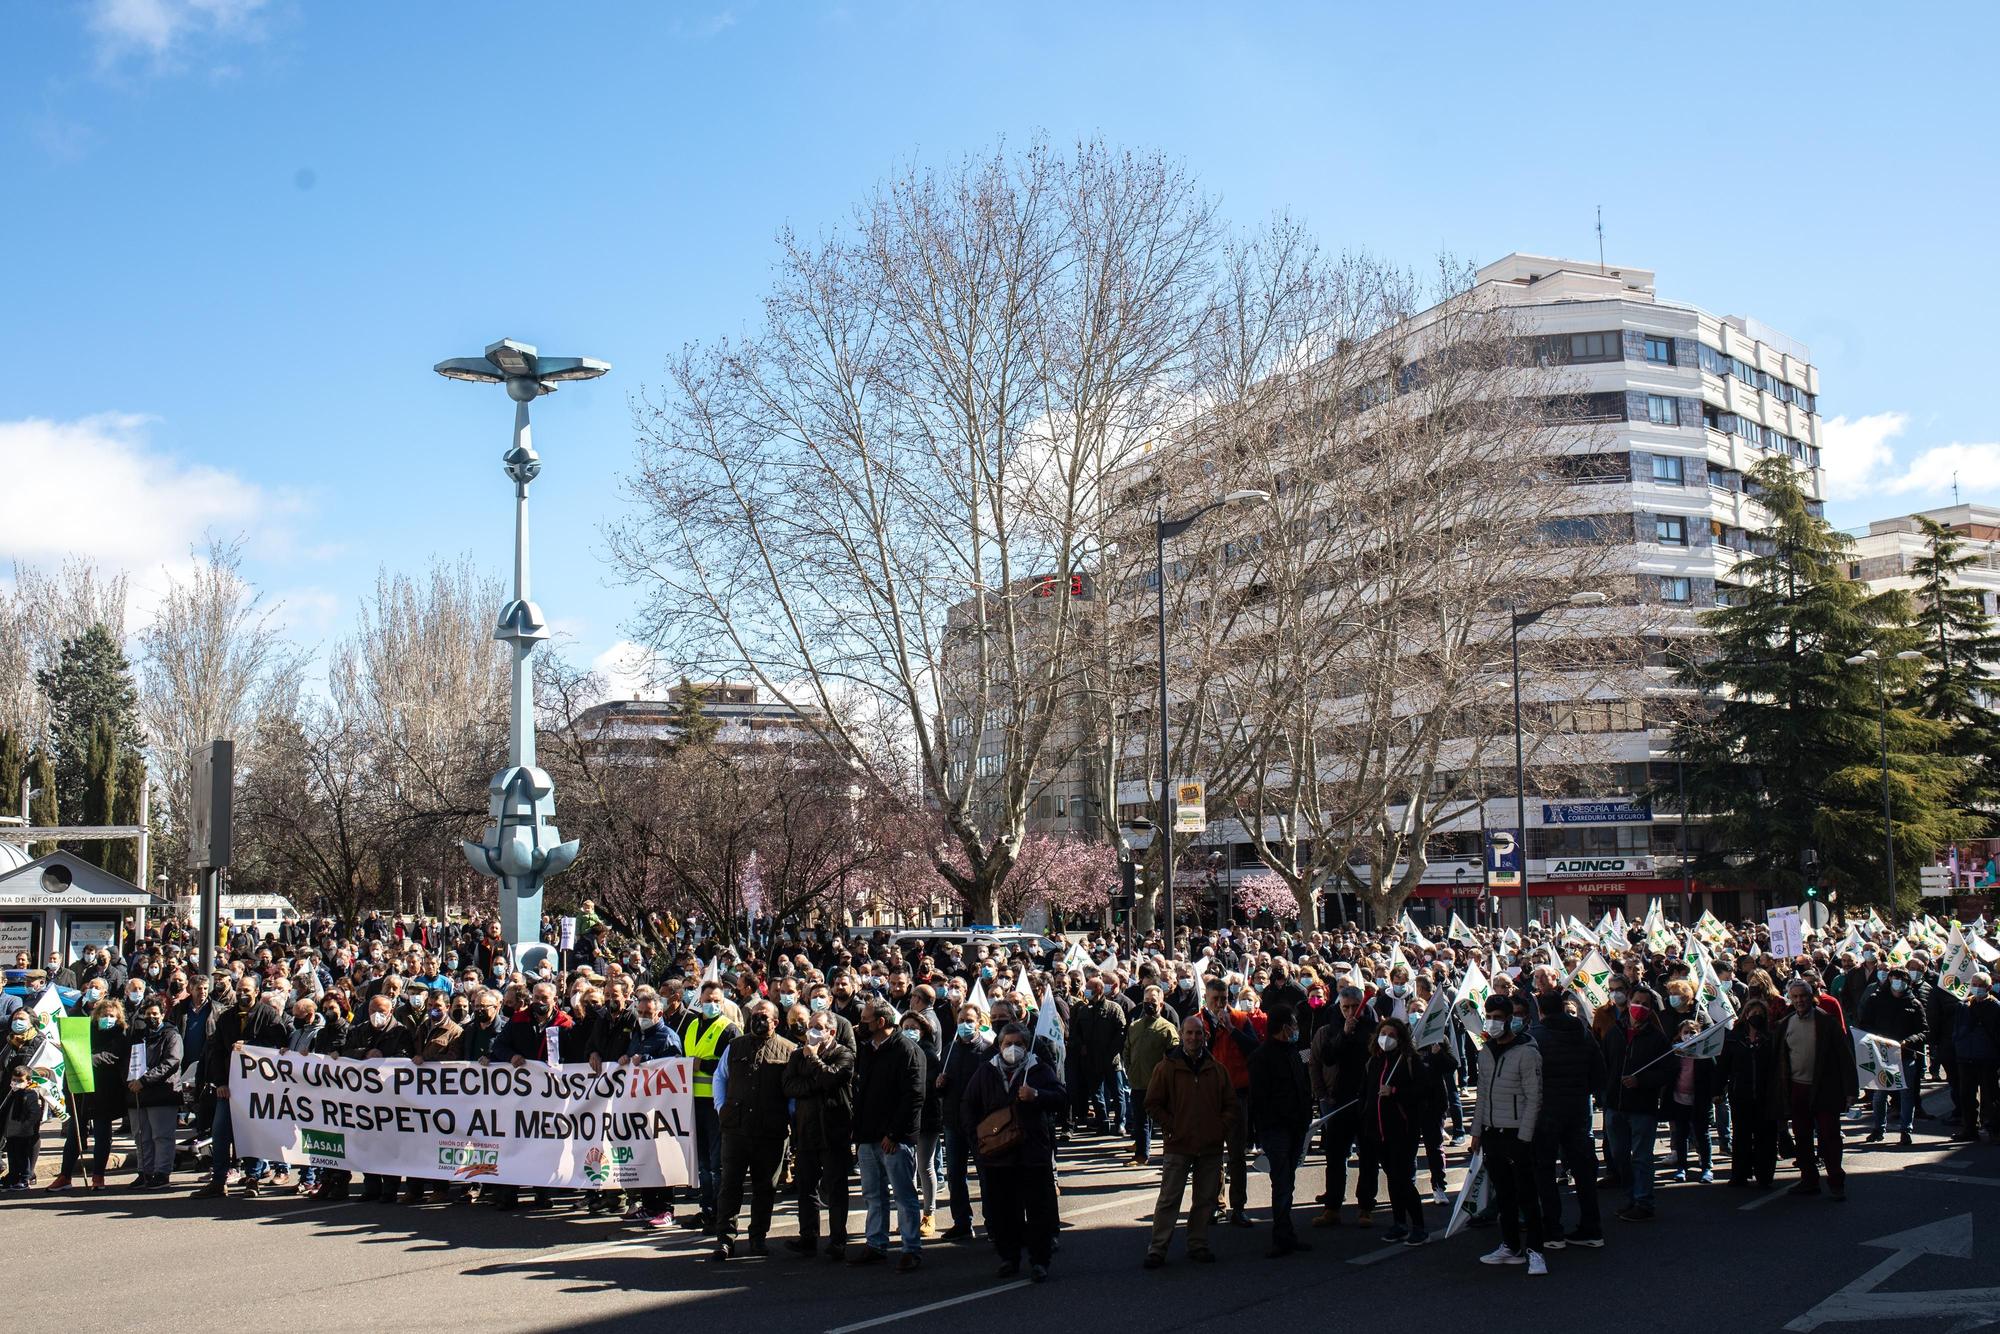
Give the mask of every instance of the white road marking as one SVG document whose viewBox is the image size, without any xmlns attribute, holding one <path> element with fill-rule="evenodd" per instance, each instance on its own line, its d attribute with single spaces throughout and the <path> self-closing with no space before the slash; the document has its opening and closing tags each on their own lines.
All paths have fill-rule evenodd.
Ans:
<svg viewBox="0 0 2000 1334">
<path fill-rule="evenodd" d="M 1030 1280 L 1020 1279 L 993 1287 L 894 1313 L 829 1329 L 825 1334 L 853 1334 L 853 1332 L 882 1326 L 1028 1286 Z"/>
<path fill-rule="evenodd" d="M 1965 1184 L 1972 1184 L 1993 1187 L 2000 1187 L 2000 1178 L 1913 1170 L 1906 1170 L 1902 1175 L 1909 1177 Z"/>
<path fill-rule="evenodd" d="M 1756 1210 L 1790 1192 L 1791 1186 L 1777 1188 L 1758 1198 L 1738 1207 L 1739 1211 L 1747 1211 Z"/>
</svg>

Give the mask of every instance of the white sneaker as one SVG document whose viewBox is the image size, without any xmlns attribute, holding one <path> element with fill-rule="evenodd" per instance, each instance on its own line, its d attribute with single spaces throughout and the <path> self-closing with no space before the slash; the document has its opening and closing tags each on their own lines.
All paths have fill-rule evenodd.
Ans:
<svg viewBox="0 0 2000 1334">
<path fill-rule="evenodd" d="M 1527 1272 L 1530 1276 L 1547 1276 L 1548 1270 L 1543 1254 L 1538 1251 L 1529 1251 L 1526 1256 Z"/>
<path fill-rule="evenodd" d="M 1517 1265 L 1526 1262 L 1522 1253 L 1502 1244 L 1491 1252 L 1480 1257 L 1480 1263 L 1492 1265 Z"/>
<path fill-rule="evenodd" d="M 1452 1202 L 1452 1198 L 1443 1187 L 1433 1189 L 1432 1196 L 1432 1203 L 1439 1206 L 1449 1206 Z"/>
</svg>

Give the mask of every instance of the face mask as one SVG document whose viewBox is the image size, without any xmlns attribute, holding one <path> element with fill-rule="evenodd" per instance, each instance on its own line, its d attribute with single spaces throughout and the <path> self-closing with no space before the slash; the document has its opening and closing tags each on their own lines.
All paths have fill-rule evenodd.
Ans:
<svg viewBox="0 0 2000 1334">
<path fill-rule="evenodd" d="M 95 1005 L 103 1000 L 105 996 L 105 992 L 101 989 L 92 988 L 85 993 L 86 1002 L 91 1005 Z"/>
<path fill-rule="evenodd" d="M 531 1015 L 539 1020 L 547 1020 L 550 1016 L 552 1008 L 551 1003 L 545 1000 L 535 1000 L 528 1007 Z"/>
<path fill-rule="evenodd" d="M 379 1030 L 385 1029 L 390 1025 L 392 1018 L 390 1014 L 379 1011 L 370 1014 L 370 1022 L 373 1027 Z"/>
<path fill-rule="evenodd" d="M 750 1030 L 752 1034 L 760 1038 L 768 1038 L 773 1028 L 769 1016 L 761 1014 L 752 1017 L 750 1024 Z"/>
<path fill-rule="evenodd" d="M 1677 1010 L 1686 1008 L 1686 998 L 1678 994 L 1674 994 L 1669 997 L 1669 1002 L 1671 1007 Z"/>
<path fill-rule="evenodd" d="M 1886 981 L 1888 977 L 1888 973 L 1886 969 L 1876 969 L 1876 978 L 1878 982 Z"/>
<path fill-rule="evenodd" d="M 14 1033 L 24 1033 L 28 1031 L 30 1024 L 28 1020 L 24 1017 L 17 1017 L 12 1021 L 11 1028 Z"/>
<path fill-rule="evenodd" d="M 823 1028 L 810 1030 L 808 1034 L 808 1042 L 814 1046 L 820 1046 L 830 1041 L 833 1035 L 831 1031 Z"/>
<path fill-rule="evenodd" d="M 1395 1035 L 1388 1033 L 1378 1035 L 1377 1041 L 1378 1047 L 1385 1052 L 1394 1050 L 1398 1044 Z"/>
<path fill-rule="evenodd" d="M 152 1026 L 151 1021 L 144 1018 L 136 1018 L 130 1022 L 130 1030 L 136 1034 L 142 1034 L 150 1030 Z"/>
<path fill-rule="evenodd" d="M 698 997 L 698 993 L 694 988 L 683 989 L 682 995 L 683 1003 L 688 1006 L 692 1007 L 696 1004 Z"/>
<path fill-rule="evenodd" d="M 1009 1066 L 1019 1065 L 1026 1055 L 1026 1048 L 1020 1045 L 1009 1045 L 1002 1048 L 1000 1054 L 1002 1061 Z"/>
<path fill-rule="evenodd" d="M 1525 1020 L 1519 1016 L 1515 1016 L 1509 1020 L 1509 1031 L 1513 1034 L 1518 1035 L 1525 1030 Z"/>
<path fill-rule="evenodd" d="M 1646 1005 L 1634 1004 L 1629 1007 L 1630 1017 L 1634 1023 L 1644 1023 L 1650 1014 L 1650 1010 Z"/>
<path fill-rule="evenodd" d="M 1970 997 L 1975 1000 L 1985 999 L 1989 994 L 1990 988 L 1983 986 L 1972 986 L 1969 990 Z"/>
<path fill-rule="evenodd" d="M 994 970 L 990 967 L 981 967 L 980 974 L 983 979 L 990 980 L 994 977 Z"/>
<path fill-rule="evenodd" d="M 906 1040 L 914 1043 L 920 1041 L 923 1035 L 919 1029 L 904 1027 L 899 1030 L 899 1035 Z"/>
<path fill-rule="evenodd" d="M 1751 1015 L 1748 1020 L 1749 1028 L 1760 1033 L 1765 1031 L 1768 1026 L 1768 1018 L 1762 1014 Z"/>
<path fill-rule="evenodd" d="M 1148 1001 L 1143 1004 L 1142 1009 L 1145 1015 L 1149 1018 L 1155 1018 L 1159 1016 L 1161 1007 L 1157 1002 L 1152 1002 Z"/>
<path fill-rule="evenodd" d="M 1379 991 L 1387 989 L 1389 984 L 1387 978 L 1378 978 L 1374 979 L 1374 987 Z"/>
<path fill-rule="evenodd" d="M 713 1018 L 719 1016 L 722 1012 L 721 1002 L 706 1002 L 701 1007 L 702 1012 L 705 1017 Z"/>
<path fill-rule="evenodd" d="M 108 1016 L 97 1019 L 97 1025 L 100 1030 L 110 1031 L 116 1027 L 116 1020 L 111 1017 Z"/>
<path fill-rule="evenodd" d="M 809 1003 L 809 1009 L 814 1013 L 825 1012 L 829 1007 L 829 1001 L 827 997 L 821 996 L 814 996 Z"/>
<path fill-rule="evenodd" d="M 1500 1018 L 1487 1018 L 1483 1023 L 1483 1030 L 1489 1038 L 1498 1038 L 1507 1032 L 1508 1026 L 1507 1020 Z"/>
<path fill-rule="evenodd" d="M 778 1002 L 782 1008 L 788 1010 L 797 1003 L 797 998 L 795 993 L 780 993 L 778 997 Z"/>
<path fill-rule="evenodd" d="M 1907 988 L 1907 983 L 1901 979 L 1893 979 L 1890 984 L 1892 991 L 1897 994 L 1903 993 Z"/>
</svg>

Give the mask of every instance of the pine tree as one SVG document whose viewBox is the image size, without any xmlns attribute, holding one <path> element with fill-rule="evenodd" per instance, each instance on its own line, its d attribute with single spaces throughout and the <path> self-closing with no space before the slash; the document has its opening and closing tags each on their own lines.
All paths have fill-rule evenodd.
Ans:
<svg viewBox="0 0 2000 1334">
<path fill-rule="evenodd" d="M 21 813 L 18 806 L 23 778 L 29 773 L 29 758 L 19 736 L 10 728 L 0 727 L 0 814 L 17 815 Z"/>
<path fill-rule="evenodd" d="M 57 794 L 56 773 L 53 759 L 47 749 L 35 751 L 30 761 L 31 785 L 37 792 L 30 804 L 30 824 L 36 827 L 47 828 L 60 824 L 60 808 Z M 32 856 L 39 857 L 53 850 L 56 845 L 51 842 L 43 842 L 31 846 L 29 850 Z"/>
<path fill-rule="evenodd" d="M 107 825 L 112 823 L 118 800 L 118 778 L 119 748 L 112 720 L 100 716 L 92 728 L 85 758 L 80 822 L 85 825 Z M 111 843 L 94 839 L 69 849 L 96 865 L 105 866 Z"/>
<path fill-rule="evenodd" d="M 719 730 L 719 725 L 705 710 L 706 688 L 684 678 L 675 694 L 675 706 L 668 721 L 674 730 L 676 747 L 696 747 L 705 746 L 713 741 Z"/>
<path fill-rule="evenodd" d="M 136 749 L 124 748 L 119 751 L 116 784 L 116 798 L 112 813 L 112 824 L 137 827 L 141 822 L 142 795 L 148 780 L 144 757 Z M 106 853 L 102 865 L 109 871 L 135 883 L 138 872 L 138 851 L 136 839 L 113 841 L 105 845 Z M 161 844 L 156 840 L 153 845 L 157 849 Z"/>
<path fill-rule="evenodd" d="M 2000 807 L 2000 723 L 1991 704 L 2000 687 L 1989 665 L 2000 661 L 2000 632 L 1984 609 L 1979 593 L 1965 585 L 1962 575 L 1978 558 L 1964 552 L 1962 535 L 1926 517 L 1917 516 L 1929 549 L 1912 563 L 1910 572 L 1919 583 L 1914 592 L 1917 610 L 1912 622 L 1927 660 L 1912 705 L 1925 717 L 1950 728 L 1944 751 L 1964 762 L 1961 778 L 1951 796 L 1958 808 L 1983 817 L 1974 837 L 1990 828 L 1995 807 Z"/>
<path fill-rule="evenodd" d="M 64 641 L 56 665 L 38 673 L 37 682 L 50 708 L 50 736 L 56 768 L 56 794 L 60 808 L 74 817 L 85 809 L 86 766 L 95 727 L 101 718 L 110 726 L 114 747 L 140 748 L 142 741 L 137 712 L 137 694 L 129 665 L 116 639 L 106 626 L 97 623 L 80 635 Z"/>
<path fill-rule="evenodd" d="M 1802 890 L 1801 853 L 1817 851 L 1825 880 L 1856 900 L 1880 902 L 1883 896 L 1880 730 L 1883 709 L 1874 664 L 1849 665 L 1847 659 L 1873 648 L 1883 660 L 1892 705 L 1908 672 L 1892 656 L 1910 645 L 1906 594 L 1873 592 L 1847 575 L 1849 540 L 1812 510 L 1788 459 L 1770 458 L 1751 470 L 1748 481 L 1772 518 L 1735 572 L 1746 586 L 1740 599 L 1705 614 L 1706 653 L 1678 673 L 1679 683 L 1701 692 L 1703 708 L 1677 731 L 1676 747 L 1686 765 L 1690 805 L 1713 815 L 1719 846 L 1731 856 L 1719 873 L 1777 891 L 1782 901 L 1797 901 Z M 1917 870 L 1952 824 L 1948 801 L 1953 764 L 1933 754 L 1944 730 L 1905 707 L 1891 707 L 1887 731 L 1899 882 L 1915 885 Z"/>
</svg>

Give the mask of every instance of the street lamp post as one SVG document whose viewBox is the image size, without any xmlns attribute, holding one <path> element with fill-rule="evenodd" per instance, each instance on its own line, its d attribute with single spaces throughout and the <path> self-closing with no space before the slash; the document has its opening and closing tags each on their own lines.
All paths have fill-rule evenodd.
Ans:
<svg viewBox="0 0 2000 1334">
<path fill-rule="evenodd" d="M 1890 771 L 1886 732 L 1888 709 L 1886 693 L 1886 660 L 1877 650 L 1868 649 L 1845 659 L 1848 666 L 1874 665 L 1878 688 L 1878 726 L 1882 779 L 1882 800 L 1885 846 L 1886 907 L 1893 908 L 1895 901 L 1895 859 L 1893 834 Z M 1923 660 L 1924 656 L 1920 651 L 1906 650 L 1893 655 L 1896 661 L 1910 662 Z"/>
<path fill-rule="evenodd" d="M 1170 956 L 1174 947 L 1175 917 L 1172 837 L 1176 811 L 1171 771 L 1168 667 L 1164 553 L 1167 540 L 1182 533 L 1212 511 L 1230 505 L 1258 503 L 1270 500 L 1268 491 L 1249 489 L 1234 491 L 1182 517 L 1169 521 L 1162 505 L 1156 512 L 1156 567 L 1160 760 L 1161 768 L 1160 820 L 1157 835 L 1161 848 L 1163 906 L 1166 918 L 1165 938 Z"/>
<path fill-rule="evenodd" d="M 1603 604 L 1607 598 L 1602 592 L 1579 592 L 1570 595 L 1564 602 L 1524 613 L 1509 603 L 1516 781 L 1517 826 L 1516 832 L 1520 882 L 1520 902 L 1525 932 L 1529 919 L 1529 851 L 1525 811 L 1525 772 L 1519 630 L 1533 624 L 1560 605 L 1585 606 Z"/>
<path fill-rule="evenodd" d="M 500 611 L 494 638 L 512 647 L 508 767 L 495 775 L 488 787 L 491 824 L 480 841 L 460 844 L 474 870 L 498 881 L 502 932 L 516 967 L 530 972 L 543 956 L 554 962 L 554 952 L 540 940 L 542 891 L 545 880 L 567 868 L 578 854 L 577 840 L 562 841 L 555 819 L 552 779 L 537 765 L 530 658 L 538 643 L 549 636 L 546 620 L 530 596 L 528 490 L 542 466 L 530 440 L 529 403 L 565 382 L 593 379 L 609 371 L 609 363 L 597 359 L 544 357 L 533 346 L 503 339 L 487 347 L 481 357 L 449 359 L 433 368 L 448 379 L 503 384 L 516 406 L 512 447 L 503 455 L 503 467 L 516 492 L 513 596 Z"/>
</svg>

